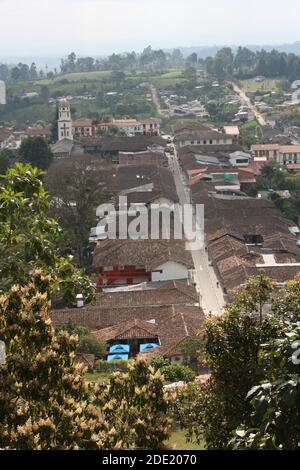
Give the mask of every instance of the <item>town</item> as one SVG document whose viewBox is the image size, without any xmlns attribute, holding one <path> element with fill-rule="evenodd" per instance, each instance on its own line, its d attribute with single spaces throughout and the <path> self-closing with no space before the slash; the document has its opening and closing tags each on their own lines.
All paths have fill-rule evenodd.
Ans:
<svg viewBox="0 0 300 470">
<path fill-rule="evenodd" d="M 220 47 L 211 55 L 182 48 L 167 50 L 148 47 L 141 52 L 119 53 L 96 58 L 70 53 L 55 67 L 0 62 L 0 241 L 0 380 L 0 415 L 4 424 L 0 436 L 0 449 L 136 450 L 271 449 L 299 449 L 299 363 L 291 358 L 299 337 L 300 259 L 300 54 L 270 48 Z"/>
</svg>

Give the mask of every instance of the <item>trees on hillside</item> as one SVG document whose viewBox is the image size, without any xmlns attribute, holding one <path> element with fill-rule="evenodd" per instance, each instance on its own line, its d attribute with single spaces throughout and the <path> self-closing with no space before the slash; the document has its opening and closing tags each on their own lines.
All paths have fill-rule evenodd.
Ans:
<svg viewBox="0 0 300 470">
<path fill-rule="evenodd" d="M 30 136 L 23 140 L 19 152 L 20 156 L 25 163 L 29 163 L 35 167 L 39 168 L 43 170 L 49 167 L 53 160 L 53 155 L 51 151 L 50 147 L 47 141 L 43 137 L 39 136 Z"/>
</svg>

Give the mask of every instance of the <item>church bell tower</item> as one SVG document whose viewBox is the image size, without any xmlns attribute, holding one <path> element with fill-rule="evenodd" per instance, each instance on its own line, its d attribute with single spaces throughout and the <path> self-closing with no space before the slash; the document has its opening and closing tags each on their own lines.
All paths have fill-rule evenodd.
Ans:
<svg viewBox="0 0 300 470">
<path fill-rule="evenodd" d="M 58 106 L 58 139 L 59 141 L 64 139 L 73 140 L 72 124 L 70 104 L 67 99 L 63 99 L 59 101 Z"/>
</svg>

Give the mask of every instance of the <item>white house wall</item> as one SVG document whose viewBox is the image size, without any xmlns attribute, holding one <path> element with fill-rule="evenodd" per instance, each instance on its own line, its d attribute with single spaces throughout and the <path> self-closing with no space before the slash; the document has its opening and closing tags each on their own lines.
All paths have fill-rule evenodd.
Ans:
<svg viewBox="0 0 300 470">
<path fill-rule="evenodd" d="M 154 271 L 162 271 L 162 273 L 157 272 L 153 272 L 152 275 L 152 282 L 168 281 L 175 280 L 179 280 L 188 279 L 189 275 L 189 270 L 184 266 L 178 263 L 171 261 L 169 261 L 162 265 L 157 267 Z"/>
</svg>

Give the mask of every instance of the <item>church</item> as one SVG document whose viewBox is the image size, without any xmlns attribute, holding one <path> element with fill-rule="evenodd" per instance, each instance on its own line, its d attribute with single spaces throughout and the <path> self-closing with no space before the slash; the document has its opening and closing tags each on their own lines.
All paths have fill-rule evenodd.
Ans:
<svg viewBox="0 0 300 470">
<path fill-rule="evenodd" d="M 58 103 L 58 140 L 52 147 L 52 151 L 56 159 L 70 157 L 74 149 L 73 134 L 72 124 L 71 109 L 70 103 L 67 99 L 63 98 Z"/>
</svg>

